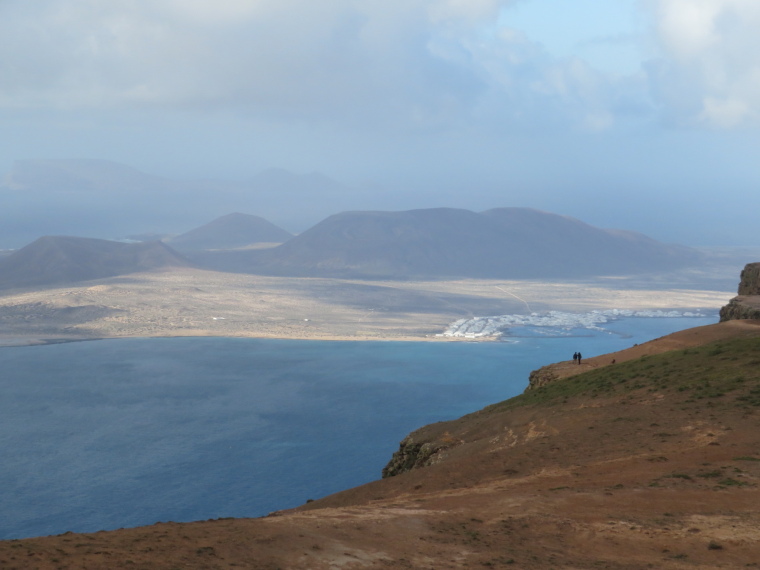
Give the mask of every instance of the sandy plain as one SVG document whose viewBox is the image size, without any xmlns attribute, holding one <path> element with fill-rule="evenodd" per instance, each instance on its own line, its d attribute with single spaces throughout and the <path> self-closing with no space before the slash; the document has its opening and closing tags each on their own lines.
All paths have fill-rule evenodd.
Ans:
<svg viewBox="0 0 760 570">
<path fill-rule="evenodd" d="M 469 279 L 426 281 L 367 281 L 321 278 L 290 278 L 225 273 L 187 268 L 180 268 L 156 272 L 127 275 L 64 286 L 30 290 L 8 290 L 0 293 L 0 345 L 7 345 L 101 338 L 188 336 L 212 336 L 338 340 L 445 340 L 438 337 L 452 321 L 467 317 L 540 312 L 548 310 L 583 312 L 595 309 L 717 309 L 735 295 L 730 289 L 694 275 L 682 275 L 641 278 L 603 278 L 587 281 L 522 281 Z"/>
</svg>

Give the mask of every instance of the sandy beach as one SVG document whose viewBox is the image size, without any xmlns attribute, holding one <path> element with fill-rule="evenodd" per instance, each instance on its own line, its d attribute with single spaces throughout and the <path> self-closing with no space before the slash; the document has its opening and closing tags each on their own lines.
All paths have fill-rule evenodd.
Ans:
<svg viewBox="0 0 760 570">
<path fill-rule="evenodd" d="M 653 309 L 718 309 L 734 295 L 730 292 L 685 287 L 682 283 L 652 284 L 645 286 L 633 279 L 601 279 L 579 282 L 550 282 L 464 279 L 444 281 L 365 281 L 321 278 L 290 278 L 224 273 L 186 268 L 160 272 L 136 274 L 38 290 L 5 291 L 0 297 L 0 346 L 108 338 L 190 336 L 209 336 L 332 340 L 448 341 L 438 336 L 456 319 L 495 315 L 522 314 L 552 310 L 575 312 L 610 309 L 646 310 Z"/>
</svg>

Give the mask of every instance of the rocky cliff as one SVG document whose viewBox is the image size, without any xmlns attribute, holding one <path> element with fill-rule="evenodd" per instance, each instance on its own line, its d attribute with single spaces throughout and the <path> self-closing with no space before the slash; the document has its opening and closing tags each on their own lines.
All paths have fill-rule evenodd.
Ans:
<svg viewBox="0 0 760 570">
<path fill-rule="evenodd" d="M 760 295 L 760 262 L 747 264 L 741 274 L 740 283 L 738 291 L 738 295 L 743 296 L 751 296 Z"/>
<path fill-rule="evenodd" d="M 431 442 L 417 441 L 413 435 L 410 435 L 400 442 L 399 450 L 394 453 L 391 459 L 382 471 L 382 478 L 388 478 L 418 468 L 433 465 L 441 458 L 441 451 L 445 450 L 448 446 L 445 442 L 435 441 Z"/>
<path fill-rule="evenodd" d="M 760 262 L 747 264 L 741 273 L 738 295 L 731 300 L 728 305 L 721 308 L 720 317 L 721 322 L 740 319 L 760 319 Z"/>
<path fill-rule="evenodd" d="M 558 367 L 554 364 L 545 366 L 531 372 L 529 376 L 529 384 L 525 391 L 533 390 L 542 387 L 559 379 L 559 375 L 556 369 Z"/>
</svg>

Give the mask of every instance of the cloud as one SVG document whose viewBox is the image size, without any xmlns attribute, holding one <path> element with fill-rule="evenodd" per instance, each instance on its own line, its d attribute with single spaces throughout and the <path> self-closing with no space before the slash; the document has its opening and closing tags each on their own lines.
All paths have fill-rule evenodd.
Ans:
<svg viewBox="0 0 760 570">
<path fill-rule="evenodd" d="M 0 107 L 11 108 L 105 109 L 127 107 L 208 109 L 234 109 L 271 118 L 359 125 L 374 121 L 375 125 L 416 129 L 449 128 L 464 124 L 546 124 L 554 120 L 594 129 L 605 128 L 613 122 L 619 86 L 580 60 L 554 61 L 537 45 L 518 31 L 498 26 L 499 13 L 514 0 L 327 0 L 319 3 L 300 0 L 139 0 L 112 3 L 105 0 L 7 0 L 0 7 Z"/>
<path fill-rule="evenodd" d="M 754 127 L 760 126 L 760 34 L 760 3 L 754 0 L 657 0 L 646 3 L 655 23 L 655 35 L 662 55 L 649 65 L 653 89 L 663 104 L 669 119 L 677 124 L 703 125 L 715 128 Z"/>
<path fill-rule="evenodd" d="M 0 104 L 8 107 L 50 106 L 65 107 L 133 105 L 246 105 L 267 111 L 303 113 L 345 110 L 347 102 L 367 100 L 377 103 L 429 106 L 437 104 L 436 99 L 459 99 L 478 81 L 467 77 L 427 52 L 426 43 L 435 25 L 443 26 L 455 18 L 477 20 L 493 2 L 481 0 L 470 5 L 453 0 L 407 0 L 400 2 L 333 0 L 318 3 L 295 0 L 135 0 L 115 3 L 99 0 L 45 0 L 33 3 L 12 0 L 0 3 Z"/>
<path fill-rule="evenodd" d="M 656 53 L 643 71 L 623 75 L 604 72 L 579 56 L 553 57 L 538 42 L 506 24 L 503 16 L 517 0 L 344 0 L 126 0 L 120 3 L 103 0 L 0 0 L 0 109 L 118 110 L 123 109 L 182 109 L 197 113 L 225 112 L 291 123 L 420 132 L 457 129 L 493 130 L 530 128 L 605 131 L 631 120 L 649 120 L 658 105 L 672 124 L 726 128 L 757 124 L 760 113 L 760 4 L 755 0 L 642 0 L 655 39 Z"/>
</svg>

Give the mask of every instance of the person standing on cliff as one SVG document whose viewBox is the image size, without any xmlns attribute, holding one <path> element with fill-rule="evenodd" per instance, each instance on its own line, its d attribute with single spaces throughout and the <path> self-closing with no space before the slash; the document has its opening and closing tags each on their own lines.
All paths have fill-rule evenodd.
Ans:
<svg viewBox="0 0 760 570">
<path fill-rule="evenodd" d="M 578 359 L 578 352 L 575 352 L 573 356 L 573 359 L 574 363 L 577 363 Z"/>
<path fill-rule="evenodd" d="M 577 362 L 579 366 L 581 364 L 582 356 L 580 352 L 578 352 L 577 355 Z"/>
</svg>

